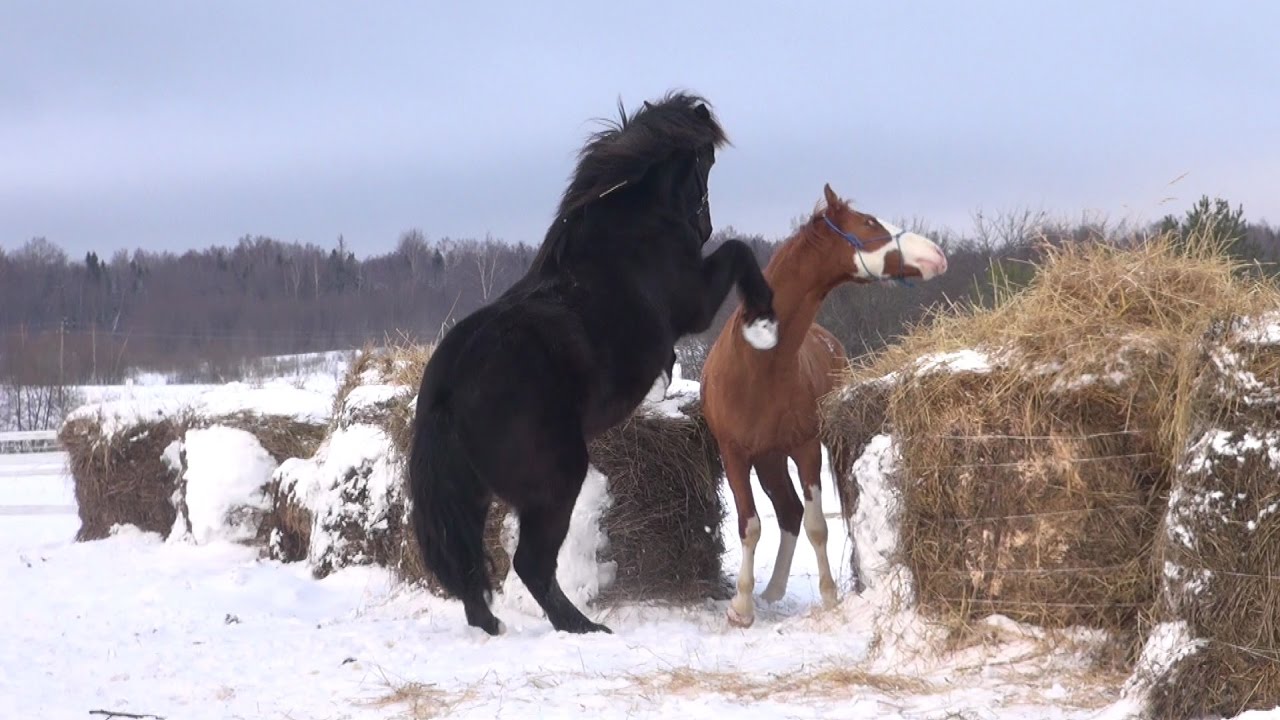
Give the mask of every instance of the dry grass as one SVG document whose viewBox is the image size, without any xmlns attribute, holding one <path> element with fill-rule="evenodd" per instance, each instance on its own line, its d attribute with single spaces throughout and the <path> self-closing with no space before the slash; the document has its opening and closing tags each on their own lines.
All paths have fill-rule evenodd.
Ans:
<svg viewBox="0 0 1280 720">
<path fill-rule="evenodd" d="M 443 690 L 432 684 L 414 681 L 392 680 L 383 673 L 381 679 L 386 691 L 383 694 L 363 704 L 379 709 L 402 708 L 403 712 L 399 717 L 409 720 L 430 720 L 451 715 L 460 704 L 473 700 L 476 696 L 476 690 L 474 686 L 453 692 Z"/>
<path fill-rule="evenodd" d="M 646 601 L 681 603 L 729 596 L 729 583 L 722 572 L 721 557 L 725 549 L 721 528 L 726 512 L 718 489 L 722 470 L 716 445 L 696 402 L 685 408 L 686 418 L 672 418 L 636 414 L 589 445 L 592 464 L 606 476 L 613 503 L 601 520 L 609 542 L 600 560 L 616 562 L 615 580 L 600 596 L 599 602 Z"/>
<path fill-rule="evenodd" d="M 739 671 L 719 671 L 680 667 L 639 675 L 629 675 L 630 686 L 621 692 L 647 694 L 696 694 L 715 693 L 739 699 L 751 701 L 797 699 L 821 697 L 827 700 L 856 695 L 869 688 L 890 696 L 902 697 L 940 692 L 944 689 L 921 678 L 870 672 L 833 663 L 820 668 L 808 668 L 768 675 Z"/>
<path fill-rule="evenodd" d="M 354 359 L 335 397 L 334 418 L 342 426 L 354 423 L 372 424 L 382 428 L 391 436 L 396 447 L 406 458 L 411 440 L 413 412 L 410 401 L 416 394 L 426 365 L 435 345 L 419 345 L 403 341 L 386 347 L 366 346 Z M 402 388 L 402 393 L 385 402 L 350 407 L 348 402 L 353 391 L 360 386 L 387 385 Z"/>
<path fill-rule="evenodd" d="M 993 307 L 950 308 L 934 315 L 896 346 L 849 370 L 845 390 L 826 399 L 827 435 L 854 447 L 887 428 L 897 440 L 903 474 L 903 560 L 912 571 L 921 606 L 960 625 L 993 612 L 1049 626 L 1087 624 L 1132 634 L 1156 597 L 1157 577 L 1149 563 L 1174 467 L 1184 444 L 1189 407 L 1184 390 L 1196 339 L 1222 314 L 1279 305 L 1275 289 L 1246 279 L 1213 239 L 1199 237 L 1181 250 L 1167 236 L 1123 248 L 1088 242 L 1046 248 L 1036 279 L 1024 291 L 1002 291 Z M 986 372 L 936 371 L 924 360 L 974 350 L 986 354 L 990 367 Z"/>
</svg>

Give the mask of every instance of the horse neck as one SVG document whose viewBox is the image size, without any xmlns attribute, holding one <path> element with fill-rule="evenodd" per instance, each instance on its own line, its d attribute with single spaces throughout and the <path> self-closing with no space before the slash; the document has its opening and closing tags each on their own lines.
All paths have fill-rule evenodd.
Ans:
<svg viewBox="0 0 1280 720">
<path fill-rule="evenodd" d="M 778 319 L 778 343 L 772 354 L 779 359 L 791 359 L 797 354 L 828 293 L 839 283 L 839 279 L 829 277 L 818 249 L 800 235 L 788 241 L 775 255 L 765 269 L 764 275 L 774 293 L 774 309 Z"/>
</svg>

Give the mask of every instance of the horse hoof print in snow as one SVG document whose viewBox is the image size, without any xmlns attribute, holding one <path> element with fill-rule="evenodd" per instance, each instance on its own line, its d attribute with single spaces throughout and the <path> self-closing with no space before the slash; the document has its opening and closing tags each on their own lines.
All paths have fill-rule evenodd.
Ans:
<svg viewBox="0 0 1280 720">
<path fill-rule="evenodd" d="M 772 348 L 776 345 L 778 337 L 777 332 L 777 321 L 771 318 L 761 317 L 743 326 L 742 332 L 745 339 L 750 345 L 758 350 L 767 350 Z"/>
</svg>

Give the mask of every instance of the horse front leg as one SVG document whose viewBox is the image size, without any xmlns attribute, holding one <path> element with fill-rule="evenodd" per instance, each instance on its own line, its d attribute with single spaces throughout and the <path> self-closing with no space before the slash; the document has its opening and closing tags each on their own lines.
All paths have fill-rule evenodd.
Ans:
<svg viewBox="0 0 1280 720">
<path fill-rule="evenodd" d="M 716 313 L 733 285 L 737 285 L 743 304 L 741 332 L 748 343 L 759 350 L 768 350 L 776 345 L 778 322 L 773 306 L 773 292 L 764 278 L 756 258 L 748 246 L 740 240 L 728 240 L 703 260 L 702 273 L 704 292 L 700 316 L 696 320 L 693 332 L 701 332 L 710 327 Z"/>
</svg>

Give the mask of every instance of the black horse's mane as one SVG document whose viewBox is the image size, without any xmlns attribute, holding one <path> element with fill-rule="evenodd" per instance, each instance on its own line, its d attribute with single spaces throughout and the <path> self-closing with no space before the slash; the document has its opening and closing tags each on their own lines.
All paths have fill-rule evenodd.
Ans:
<svg viewBox="0 0 1280 720">
<path fill-rule="evenodd" d="M 655 102 L 646 102 L 628 117 L 620 100 L 618 121 L 601 120 L 607 127 L 592 135 L 579 153 L 577 166 L 559 204 L 556 217 L 534 264 L 539 266 L 548 257 L 559 257 L 568 238 L 563 225 L 577 211 L 603 196 L 639 179 L 653 165 L 668 160 L 676 152 L 697 150 L 710 145 L 717 148 L 727 143 L 727 137 L 704 98 L 684 92 L 672 92 Z"/>
<path fill-rule="evenodd" d="M 625 182 L 637 179 L 652 165 L 668 158 L 673 151 L 694 150 L 710 145 L 717 148 L 727 142 L 727 137 L 704 99 L 691 93 L 671 92 L 657 102 L 646 102 L 629 117 L 619 100 L 619 121 L 602 120 L 606 128 L 594 134 L 580 152 L 577 166 L 559 205 L 557 216 L 562 218 Z M 700 105 L 706 108 L 705 116 L 697 111 Z"/>
</svg>

